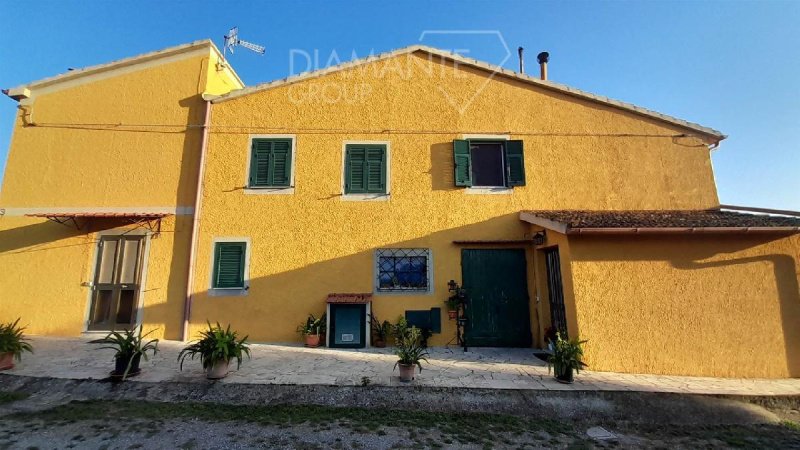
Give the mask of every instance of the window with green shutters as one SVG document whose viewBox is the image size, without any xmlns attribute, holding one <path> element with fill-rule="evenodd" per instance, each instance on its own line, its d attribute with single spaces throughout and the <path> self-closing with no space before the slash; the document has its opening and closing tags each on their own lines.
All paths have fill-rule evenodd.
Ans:
<svg viewBox="0 0 800 450">
<path fill-rule="evenodd" d="M 216 289 L 241 289 L 245 288 L 244 281 L 246 246 L 246 242 L 216 242 L 214 250 L 214 267 L 213 272 L 212 287 Z"/>
<path fill-rule="evenodd" d="M 283 188 L 291 186 L 292 145 L 292 138 L 253 138 L 251 145 L 251 149 L 248 188 Z"/>
<path fill-rule="evenodd" d="M 475 140 L 454 140 L 453 144 L 454 160 L 454 177 L 456 186 L 475 187 L 509 187 L 525 185 L 525 175 L 523 141 L 519 140 L 493 141 L 477 139 Z"/>
<path fill-rule="evenodd" d="M 344 186 L 345 194 L 387 194 L 387 149 L 385 144 L 347 144 L 345 148 L 345 163 Z"/>
</svg>

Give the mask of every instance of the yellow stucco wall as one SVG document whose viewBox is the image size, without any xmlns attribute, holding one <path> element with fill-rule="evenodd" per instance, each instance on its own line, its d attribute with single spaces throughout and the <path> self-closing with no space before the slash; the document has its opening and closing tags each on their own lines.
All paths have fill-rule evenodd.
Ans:
<svg viewBox="0 0 800 450">
<path fill-rule="evenodd" d="M 41 219 L 19 217 L 1 217 L 0 222 L 0 265 L 3 269 L 0 275 L 0 322 L 6 322 L 19 317 L 29 333 L 65 336 L 75 336 L 84 331 L 90 291 L 83 283 L 93 281 L 95 263 L 100 233 L 119 234 L 128 233 L 139 234 L 144 230 L 129 226 L 112 228 L 115 224 L 110 221 L 96 227 L 89 233 Z M 165 218 L 162 223 L 162 233 L 155 237 L 150 238 L 141 304 L 143 308 L 142 324 L 145 331 L 156 329 L 152 336 L 180 339 L 180 324 L 182 320 L 186 281 L 186 262 L 188 258 L 188 239 L 191 223 L 190 215 Z"/>
<path fill-rule="evenodd" d="M 90 290 L 80 284 L 92 281 L 98 236 L 95 231 L 107 231 L 121 222 L 102 224 L 99 230 L 78 230 L 41 219 L 24 217 L 26 213 L 66 209 L 89 212 L 126 210 L 147 212 L 155 208 L 179 213 L 162 221 L 162 234 L 151 239 L 143 307 L 144 329 L 159 328 L 155 335 L 178 340 L 185 296 L 191 215 L 194 200 L 202 129 L 186 125 L 203 123 L 205 104 L 200 95 L 207 90 L 211 93 L 224 93 L 227 86 L 242 87 L 230 71 L 215 71 L 216 51 L 205 44 L 196 48 L 140 64 L 134 64 L 42 88 L 32 88 L 32 98 L 23 101 L 16 121 L 0 201 L 0 322 L 20 318 L 32 334 L 76 335 L 84 331 Z M 123 227 L 117 233 L 129 232 L 130 227 Z"/>
<path fill-rule="evenodd" d="M 624 372 L 733 377 L 800 377 L 800 266 L 800 236 L 785 237 L 738 235 L 574 237 L 569 238 L 575 302 L 567 305 L 577 317 L 577 331 L 582 339 L 588 339 L 586 350 L 587 361 L 592 369 Z"/>
<path fill-rule="evenodd" d="M 544 90 L 468 68 L 455 68 L 417 53 L 265 91 L 214 104 L 205 183 L 191 332 L 195 333 L 208 319 L 228 322 L 257 341 L 296 341 L 295 327 L 309 312 L 321 313 L 326 293 L 373 291 L 373 250 L 388 247 L 424 247 L 433 250 L 434 291 L 431 295 L 376 295 L 372 308 L 379 318 L 393 320 L 405 310 L 444 306 L 448 279 L 461 280 L 460 249 L 452 240 L 521 239 L 530 234 L 517 215 L 522 209 L 573 208 L 608 209 L 706 208 L 718 205 L 707 148 L 697 139 L 671 137 L 686 132 L 652 120 Z M 506 195 L 470 194 L 453 184 L 452 140 L 466 134 L 506 134 L 525 143 L 527 184 Z M 254 195 L 244 193 L 250 134 L 296 134 L 295 192 L 287 195 Z M 390 201 L 349 202 L 342 199 L 343 142 L 350 140 L 387 141 L 390 147 Z M 216 237 L 247 237 L 252 241 L 249 294 L 239 297 L 209 297 L 212 240 Z M 431 340 L 440 346 L 454 337 L 454 325 L 445 319 L 442 333 Z"/>
</svg>

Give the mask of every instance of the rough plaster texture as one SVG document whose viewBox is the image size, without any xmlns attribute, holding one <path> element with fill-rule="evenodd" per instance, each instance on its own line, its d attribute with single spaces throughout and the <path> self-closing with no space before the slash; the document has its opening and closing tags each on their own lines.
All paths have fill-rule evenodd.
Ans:
<svg viewBox="0 0 800 450">
<path fill-rule="evenodd" d="M 2 217 L 0 221 L 0 293 L 0 322 L 20 318 L 28 333 L 73 336 L 85 331 L 86 312 L 90 302 L 90 288 L 81 284 L 94 279 L 94 266 L 100 237 L 96 232 L 115 233 L 142 233 L 132 227 L 115 228 L 113 223 L 98 223 L 89 234 L 53 222 L 21 217 Z M 186 282 L 191 216 L 166 217 L 162 223 L 162 234 L 150 238 L 144 289 L 141 299 L 143 324 L 145 332 L 156 329 L 152 336 L 179 339 Z"/>
<path fill-rule="evenodd" d="M 800 237 L 731 236 L 705 235 L 674 237 L 577 237 L 569 239 L 575 299 L 568 298 L 567 308 L 582 339 L 588 339 L 586 354 L 588 363 L 593 369 L 641 373 L 734 377 L 800 377 L 800 302 L 798 256 L 800 252 Z"/>
<path fill-rule="evenodd" d="M 192 207 L 194 203 L 201 130 L 185 126 L 203 123 L 205 103 L 200 96 L 207 87 L 212 94 L 224 92 L 226 86 L 234 84 L 228 73 L 215 71 L 216 53 L 202 50 L 167 62 L 149 63 L 112 74 L 85 78 L 36 91 L 17 116 L 0 202 L 1 208 L 83 207 Z M 84 330 L 90 290 L 80 283 L 92 281 L 99 231 L 107 232 L 121 223 L 112 221 L 97 223 L 78 232 L 75 228 L 18 215 L 0 215 L 0 322 L 19 318 L 32 334 L 77 335 Z M 179 339 L 185 293 L 191 216 L 180 216 L 164 219 L 161 234 L 151 239 L 143 299 L 143 324 L 145 329 L 158 328 L 154 336 Z M 131 227 L 121 227 L 118 232 L 130 232 Z M 37 126 L 22 126 L 31 120 Z"/>
<path fill-rule="evenodd" d="M 709 208 L 718 204 L 706 143 L 694 138 L 676 136 L 686 131 L 626 112 L 539 89 L 497 76 L 490 80 L 485 72 L 442 63 L 416 53 L 214 104 L 205 184 L 192 324 L 193 334 L 210 319 L 229 323 L 257 340 L 280 341 L 298 340 L 294 327 L 309 313 L 321 314 L 328 292 L 369 292 L 373 290 L 373 251 L 382 247 L 424 247 L 433 250 L 434 289 L 431 295 L 376 295 L 372 308 L 379 318 L 393 320 L 406 310 L 444 306 L 447 280 L 461 278 L 460 249 L 452 240 L 521 239 L 530 235 L 518 218 L 518 211 L 531 208 L 642 209 L 671 208 Z M 453 185 L 452 140 L 473 133 L 507 134 L 525 142 L 527 185 L 504 195 L 472 195 Z M 293 195 L 253 195 L 244 193 L 250 134 L 296 134 L 295 191 Z M 345 140 L 390 141 L 390 200 L 353 203 L 342 199 L 342 145 Z M 251 237 L 250 290 L 244 297 L 208 297 L 212 239 L 227 236 Z M 443 332 L 430 340 L 438 346 L 454 337 L 454 324 L 444 319 Z M 535 298 L 534 283 L 530 283 L 531 298 Z"/>
</svg>

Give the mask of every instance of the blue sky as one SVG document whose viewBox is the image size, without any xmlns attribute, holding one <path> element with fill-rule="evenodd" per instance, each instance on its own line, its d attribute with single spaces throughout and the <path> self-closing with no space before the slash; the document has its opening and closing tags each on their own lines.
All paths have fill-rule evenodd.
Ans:
<svg viewBox="0 0 800 450">
<path fill-rule="evenodd" d="M 526 47 L 528 72 L 536 70 L 535 54 L 545 49 L 551 53 L 550 79 L 585 90 L 632 103 L 715 128 L 730 136 L 712 156 L 721 203 L 800 210 L 800 27 L 800 1 L 545 2 L 293 2 L 33 1 L 1 0 L 0 5 L 0 87 L 7 88 L 63 72 L 69 67 L 84 67 L 208 37 L 218 44 L 229 27 L 239 25 L 241 38 L 267 46 L 266 57 L 242 51 L 231 58 L 233 66 L 248 85 L 289 75 L 291 49 L 319 53 L 322 66 L 334 51 L 345 61 L 353 53 L 362 56 L 418 43 L 424 30 L 498 30 L 514 54 L 504 65 L 516 70 L 516 47 Z M 493 63 L 501 62 L 505 53 L 497 39 L 481 35 L 427 35 L 422 43 L 447 49 L 467 49 L 467 55 Z M 0 97 L 0 159 L 4 167 L 17 103 Z M 295 69 L 305 69 L 305 59 L 294 58 Z"/>
</svg>

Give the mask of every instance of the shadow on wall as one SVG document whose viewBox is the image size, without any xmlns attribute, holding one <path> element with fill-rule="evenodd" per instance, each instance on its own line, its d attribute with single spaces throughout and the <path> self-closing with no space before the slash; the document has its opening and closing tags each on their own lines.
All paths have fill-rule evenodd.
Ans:
<svg viewBox="0 0 800 450">
<path fill-rule="evenodd" d="M 212 296 L 208 290 L 197 293 L 194 297 L 192 311 L 192 334 L 207 321 L 229 324 L 255 341 L 293 342 L 299 339 L 295 331 L 296 325 L 310 313 L 318 314 L 324 311 L 326 298 L 329 293 L 374 292 L 374 249 L 379 248 L 431 248 L 433 256 L 433 294 L 377 295 L 373 300 L 373 311 L 380 319 L 393 321 L 407 310 L 427 310 L 433 307 L 443 307 L 447 294 L 447 283 L 450 279 L 461 280 L 461 248 L 483 248 L 488 246 L 464 246 L 452 244 L 453 240 L 504 239 L 522 239 L 528 229 L 520 222 L 517 214 L 513 213 L 473 224 L 441 231 L 413 239 L 395 242 L 379 243 L 340 257 L 311 263 L 299 268 L 250 279 L 247 294 L 240 296 Z M 274 242 L 253 248 L 250 259 L 251 274 L 258 261 L 271 255 L 282 257 L 287 251 L 281 248 L 282 242 Z M 334 245 L 345 246 L 340 236 L 329 236 L 321 233 L 309 235 L 304 248 L 311 249 Z M 455 324 L 443 314 L 442 334 L 432 340 L 432 345 L 443 345 L 455 335 Z M 292 266 L 293 262 L 288 257 L 280 265 Z M 526 246 L 517 244 L 510 247 L 522 249 Z M 197 275 L 208 283 L 207 277 Z"/>
<path fill-rule="evenodd" d="M 601 238 L 584 238 L 595 243 L 604 242 L 604 252 L 594 252 L 581 260 L 588 261 L 666 261 L 676 269 L 690 271 L 731 268 L 744 265 L 768 264 L 772 273 L 772 279 L 755 279 L 717 280 L 723 283 L 765 283 L 774 282 L 778 298 L 787 369 L 790 377 L 800 377 L 800 291 L 797 262 L 792 254 L 796 255 L 800 242 L 797 236 L 787 239 L 785 235 L 766 234 L 740 235 L 692 235 L 670 238 L 669 245 L 664 245 L 665 239 L 654 236 L 627 237 L 623 236 L 608 236 Z M 786 238 L 781 244 L 788 254 L 774 253 L 775 248 L 767 248 L 760 254 L 757 247 L 766 246 Z M 740 335 L 753 334 L 754 328 L 744 323 Z M 747 256 L 725 258 L 737 252 Z M 753 343 L 758 346 L 758 335 L 753 335 Z M 747 277 L 748 271 L 735 272 Z M 719 342 L 713 342 L 708 345 L 725 345 Z M 741 301 L 753 300 L 749 296 Z M 719 275 L 723 277 L 730 274 Z"/>
</svg>

